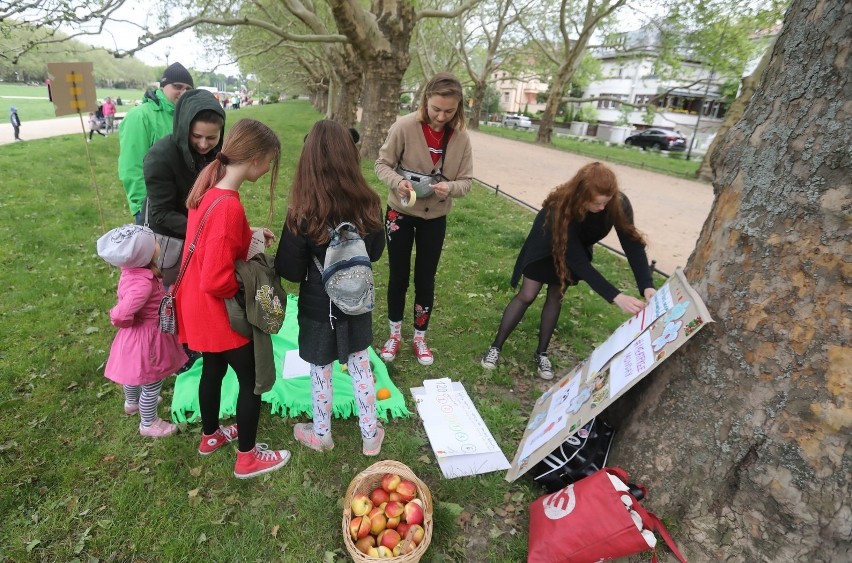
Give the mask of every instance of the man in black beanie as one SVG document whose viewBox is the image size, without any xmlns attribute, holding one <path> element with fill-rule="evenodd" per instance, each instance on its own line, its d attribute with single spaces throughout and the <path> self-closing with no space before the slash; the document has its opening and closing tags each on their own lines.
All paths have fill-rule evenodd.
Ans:
<svg viewBox="0 0 852 563">
<path fill-rule="evenodd" d="M 131 214 L 135 216 L 137 224 L 142 224 L 141 210 L 147 195 L 143 171 L 143 161 L 146 153 L 156 141 L 172 132 L 175 105 L 183 93 L 193 88 L 194 84 L 193 79 L 188 70 L 180 63 L 174 63 L 165 69 L 159 82 L 160 88 L 144 97 L 141 105 L 130 110 L 121 122 L 119 128 L 120 150 L 118 164 L 119 176 L 126 192 Z"/>
</svg>

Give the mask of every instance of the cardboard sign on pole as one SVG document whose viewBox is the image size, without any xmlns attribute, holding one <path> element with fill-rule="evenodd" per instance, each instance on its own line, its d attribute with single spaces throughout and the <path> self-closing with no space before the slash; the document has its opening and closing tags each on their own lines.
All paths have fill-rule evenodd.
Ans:
<svg viewBox="0 0 852 563">
<path fill-rule="evenodd" d="M 514 481 L 541 461 L 581 428 L 629 390 L 709 322 L 713 321 L 702 300 L 685 278 L 682 269 L 678 268 L 649 302 L 645 309 L 624 322 L 605 342 L 598 346 L 587 360 L 579 364 L 542 395 L 535 404 L 528 424 L 506 477 L 506 481 Z"/>
<path fill-rule="evenodd" d="M 93 62 L 74 62 L 72 63 L 48 63 L 48 73 L 52 76 L 51 87 L 52 101 L 55 107 L 55 113 L 56 117 L 71 114 L 94 112 L 97 108 L 97 103 L 95 83 L 93 75 Z"/>
</svg>

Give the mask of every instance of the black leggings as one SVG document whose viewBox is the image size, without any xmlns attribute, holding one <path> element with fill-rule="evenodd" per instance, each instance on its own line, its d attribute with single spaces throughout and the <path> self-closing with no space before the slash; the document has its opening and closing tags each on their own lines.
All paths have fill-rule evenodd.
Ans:
<svg viewBox="0 0 852 563">
<path fill-rule="evenodd" d="M 495 340 L 491 345 L 501 349 L 506 340 L 522 319 L 528 308 L 535 299 L 544 284 L 524 277 L 519 293 L 510 301 L 505 310 Z M 539 331 L 539 340 L 536 353 L 546 353 L 552 335 L 555 330 L 560 315 L 563 294 L 559 284 L 548 284 L 546 300 L 542 310 Z"/>
<path fill-rule="evenodd" d="M 389 321 L 400 322 L 404 316 L 406 295 L 410 279 L 412 250 L 415 244 L 417 250 L 414 262 L 414 284 L 415 288 L 414 305 L 414 327 L 418 330 L 427 330 L 434 302 L 435 280 L 446 232 L 446 216 L 428 219 L 405 215 L 388 208 L 386 216 L 386 231 L 389 272 L 387 299 Z"/>
<path fill-rule="evenodd" d="M 230 365 L 236 373 L 239 384 L 239 389 L 236 407 L 236 420 L 238 427 L 238 436 L 239 450 L 243 452 L 251 451 L 255 446 L 262 397 L 254 393 L 255 383 L 255 363 L 253 341 L 241 347 L 217 353 L 204 352 L 201 378 L 199 384 L 199 402 L 202 420 L 203 434 L 213 434 L 219 427 L 219 414 L 221 399 L 222 382 Z"/>
</svg>

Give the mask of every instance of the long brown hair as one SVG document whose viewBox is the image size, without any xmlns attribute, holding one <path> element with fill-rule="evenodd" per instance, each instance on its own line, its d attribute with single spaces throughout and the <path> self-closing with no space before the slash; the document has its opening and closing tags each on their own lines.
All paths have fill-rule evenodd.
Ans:
<svg viewBox="0 0 852 563">
<path fill-rule="evenodd" d="M 424 89 L 420 105 L 417 111 L 417 121 L 428 124 L 430 123 L 427 108 L 428 99 L 433 96 L 457 97 L 458 101 L 458 107 L 452 120 L 446 124 L 454 130 L 464 130 L 466 127 L 466 122 L 464 108 L 464 99 L 462 87 L 460 82 L 453 74 L 446 72 L 442 72 L 437 74 L 429 81 Z"/>
<path fill-rule="evenodd" d="M 347 221 L 355 225 L 362 236 L 382 229 L 381 201 L 377 192 L 368 185 L 362 174 L 358 150 L 348 130 L 339 124 L 329 120 L 322 120 L 315 123 L 305 140 L 301 155 L 297 165 L 290 193 L 287 223 L 288 229 L 295 234 L 303 234 L 320 245 L 329 241 L 328 227 Z"/>
<path fill-rule="evenodd" d="M 549 209 L 544 224 L 552 223 L 552 254 L 561 286 L 561 291 L 565 291 L 569 277 L 569 271 L 566 261 L 566 253 L 569 241 L 569 228 L 571 223 L 583 221 L 587 213 L 587 205 L 600 195 L 612 198 L 604 208 L 608 221 L 618 230 L 626 234 L 631 238 L 646 245 L 644 238 L 625 213 L 622 198 L 615 175 L 610 168 L 599 162 L 593 162 L 582 167 L 569 181 L 554 188 L 543 202 L 543 207 Z"/>
<path fill-rule="evenodd" d="M 270 200 L 267 220 L 271 222 L 273 214 L 273 202 L 280 161 L 281 143 L 273 130 L 259 121 L 251 119 L 241 119 L 226 133 L 222 148 L 215 160 L 206 166 L 199 174 L 188 196 L 186 203 L 188 209 L 197 209 L 205 193 L 225 176 L 226 166 L 243 164 L 258 158 L 266 158 L 266 154 L 273 153 L 270 169 Z"/>
</svg>

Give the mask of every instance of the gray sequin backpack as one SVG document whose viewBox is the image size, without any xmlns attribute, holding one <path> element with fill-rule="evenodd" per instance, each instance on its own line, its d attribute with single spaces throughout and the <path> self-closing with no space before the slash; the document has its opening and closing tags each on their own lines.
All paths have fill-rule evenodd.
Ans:
<svg viewBox="0 0 852 563">
<path fill-rule="evenodd" d="M 332 303 L 344 313 L 350 315 L 358 315 L 372 311 L 375 303 L 374 281 L 372 267 L 364 241 L 353 224 L 348 222 L 342 222 L 335 229 L 329 228 L 331 238 L 326 252 L 324 265 L 321 265 L 316 256 L 313 257 L 316 266 L 321 273 L 323 286 Z M 334 318 L 330 306 L 329 319 Z"/>
</svg>

